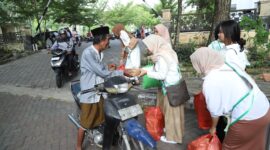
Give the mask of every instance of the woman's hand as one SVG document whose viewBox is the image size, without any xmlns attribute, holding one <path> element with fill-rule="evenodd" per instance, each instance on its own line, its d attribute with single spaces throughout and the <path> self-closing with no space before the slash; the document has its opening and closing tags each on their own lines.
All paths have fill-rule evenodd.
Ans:
<svg viewBox="0 0 270 150">
<path fill-rule="evenodd" d="M 125 63 L 123 59 L 120 59 L 119 64 L 119 66 L 126 64 Z"/>
<path fill-rule="evenodd" d="M 156 61 L 157 63 L 157 57 L 154 57 L 154 55 L 147 56 L 147 59 L 150 60 L 155 63 Z"/>
<path fill-rule="evenodd" d="M 116 70 L 116 65 L 114 64 L 108 64 L 108 69 L 111 71 Z"/>
<path fill-rule="evenodd" d="M 218 123 L 219 117 L 211 117 L 212 119 L 212 125 L 209 131 L 212 136 L 214 136 L 216 133 L 216 127 Z"/>
<path fill-rule="evenodd" d="M 147 74 L 147 70 L 141 69 L 140 68 L 140 72 L 139 77 L 143 76 L 143 75 Z"/>
<path fill-rule="evenodd" d="M 209 131 L 209 132 L 213 137 L 216 133 L 216 127 L 211 127 Z"/>
</svg>

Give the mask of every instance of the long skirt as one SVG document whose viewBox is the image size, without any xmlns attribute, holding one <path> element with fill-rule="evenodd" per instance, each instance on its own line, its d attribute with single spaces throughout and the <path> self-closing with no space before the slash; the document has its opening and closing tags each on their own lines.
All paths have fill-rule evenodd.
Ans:
<svg viewBox="0 0 270 150">
<path fill-rule="evenodd" d="M 270 121 L 270 110 L 268 110 L 268 112 L 262 117 L 254 120 L 246 121 L 248 120 L 243 120 L 239 121 L 229 128 L 228 132 L 223 142 L 222 149 L 223 150 L 265 150 L 266 140 L 266 134 Z"/>
<path fill-rule="evenodd" d="M 170 141 L 174 141 L 178 143 L 182 143 L 184 132 L 184 105 L 182 105 L 175 107 L 170 106 L 167 96 L 163 96 L 161 89 L 158 89 L 157 100 L 157 106 L 161 107 L 162 111 L 164 115 L 165 125 L 165 135 L 166 139 Z"/>
</svg>

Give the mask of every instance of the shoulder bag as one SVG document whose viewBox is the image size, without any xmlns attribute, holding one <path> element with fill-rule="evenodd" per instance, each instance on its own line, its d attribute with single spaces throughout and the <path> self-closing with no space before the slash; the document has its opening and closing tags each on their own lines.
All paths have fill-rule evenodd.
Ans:
<svg viewBox="0 0 270 150">
<path fill-rule="evenodd" d="M 167 86 L 169 87 L 165 87 L 167 96 L 170 104 L 172 106 L 178 106 L 182 104 L 183 104 L 190 99 L 190 95 L 189 95 L 185 80 L 183 79 L 181 79 L 178 84 Z"/>
</svg>

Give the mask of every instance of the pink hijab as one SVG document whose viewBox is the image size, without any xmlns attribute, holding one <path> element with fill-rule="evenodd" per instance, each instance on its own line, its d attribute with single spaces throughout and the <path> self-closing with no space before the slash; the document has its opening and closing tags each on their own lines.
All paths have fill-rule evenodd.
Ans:
<svg viewBox="0 0 270 150">
<path fill-rule="evenodd" d="M 169 33 L 168 28 L 162 24 L 159 24 L 155 26 L 155 29 L 159 32 L 156 34 L 164 38 L 167 42 L 171 44 L 171 41 Z"/>
<path fill-rule="evenodd" d="M 190 57 L 192 64 L 195 70 L 199 73 L 206 75 L 212 70 L 220 67 L 224 64 L 224 60 L 221 54 L 207 47 L 202 47 L 198 49 L 190 56 Z"/>
<path fill-rule="evenodd" d="M 173 62 L 178 63 L 178 58 L 176 53 L 171 47 L 165 39 L 160 36 L 153 34 L 152 34 L 148 36 L 143 40 L 143 42 L 147 47 L 149 51 L 153 53 L 153 56 L 151 57 L 154 62 L 156 62 L 158 56 L 160 56 L 164 58 L 169 64 Z"/>
</svg>

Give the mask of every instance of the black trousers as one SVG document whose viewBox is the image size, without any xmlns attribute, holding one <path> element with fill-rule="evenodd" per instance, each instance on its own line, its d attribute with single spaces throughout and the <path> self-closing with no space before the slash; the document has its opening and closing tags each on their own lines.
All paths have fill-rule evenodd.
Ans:
<svg viewBox="0 0 270 150">
<path fill-rule="evenodd" d="M 222 143 L 225 137 L 225 133 L 226 134 L 224 130 L 226 128 L 227 122 L 227 118 L 223 116 L 220 116 L 219 119 L 216 129 L 216 133 L 221 143 Z"/>
<path fill-rule="evenodd" d="M 68 67 L 68 71 L 71 72 L 72 71 L 72 67 L 74 66 L 72 66 L 73 60 L 73 55 L 71 54 L 67 54 Z"/>
<path fill-rule="evenodd" d="M 115 133 L 116 131 L 117 133 L 117 126 L 119 125 L 120 121 L 120 120 L 110 117 L 109 115 L 105 113 L 105 124 L 103 138 L 104 136 L 103 141 L 103 150 L 109 150 L 112 144 Z"/>
</svg>

